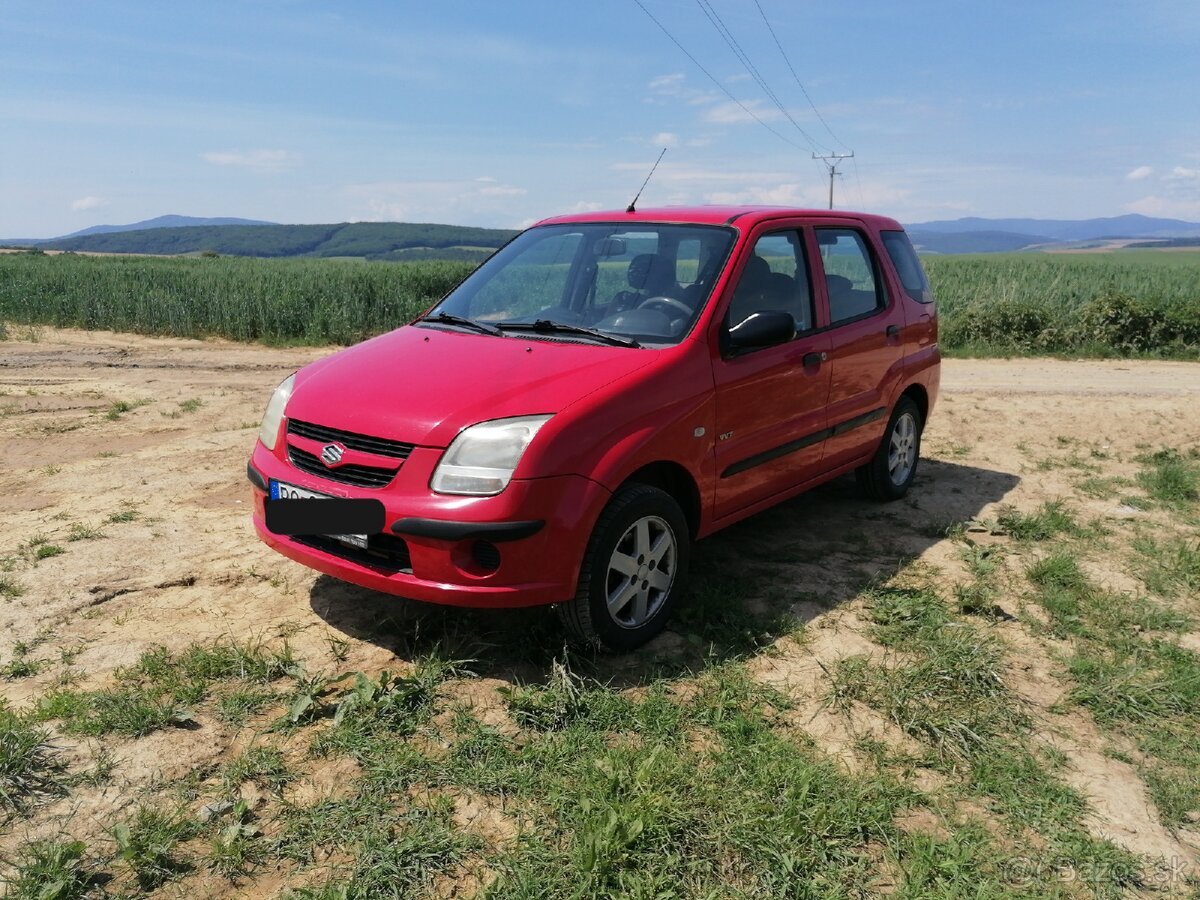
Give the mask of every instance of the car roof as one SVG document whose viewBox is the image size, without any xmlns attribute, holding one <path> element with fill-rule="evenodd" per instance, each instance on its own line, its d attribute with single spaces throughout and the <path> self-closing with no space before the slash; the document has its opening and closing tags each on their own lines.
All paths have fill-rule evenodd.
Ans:
<svg viewBox="0 0 1200 900">
<path fill-rule="evenodd" d="M 901 230 L 902 226 L 894 219 L 873 214 L 841 210 L 814 209 L 768 206 L 701 205 L 697 206 L 662 207 L 639 209 L 633 213 L 622 210 L 597 211 L 552 217 L 539 221 L 537 225 L 595 222 L 600 223 L 646 222 L 719 225 L 733 225 L 749 228 L 761 221 L 783 218 L 851 219 L 886 230 Z"/>
</svg>

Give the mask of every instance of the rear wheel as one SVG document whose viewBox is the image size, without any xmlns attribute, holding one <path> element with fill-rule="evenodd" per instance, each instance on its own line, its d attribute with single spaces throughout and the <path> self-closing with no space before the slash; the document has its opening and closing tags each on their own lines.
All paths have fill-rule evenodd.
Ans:
<svg viewBox="0 0 1200 900">
<path fill-rule="evenodd" d="M 867 495 L 879 500 L 888 501 L 899 499 L 905 495 L 915 476 L 918 462 L 923 424 L 918 405 L 908 396 L 902 396 L 894 408 L 882 440 L 874 456 L 870 462 L 856 470 L 857 482 Z"/>
<path fill-rule="evenodd" d="M 578 643 L 618 651 L 631 650 L 647 642 L 664 628 L 686 575 L 689 552 L 689 535 L 686 521 L 678 504 L 669 494 L 653 486 L 633 483 L 619 489 L 601 515 L 591 535 L 582 566 L 576 596 L 558 607 L 560 617 L 571 638 Z"/>
</svg>

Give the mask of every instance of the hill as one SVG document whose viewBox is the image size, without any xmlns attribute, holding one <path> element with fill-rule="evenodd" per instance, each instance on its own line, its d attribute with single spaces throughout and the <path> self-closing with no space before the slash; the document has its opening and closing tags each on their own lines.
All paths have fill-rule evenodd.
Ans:
<svg viewBox="0 0 1200 900">
<path fill-rule="evenodd" d="M 906 228 L 917 231 L 947 233 L 999 231 L 1028 235 L 1043 235 L 1056 241 L 1075 241 L 1105 238 L 1179 237 L 1200 236 L 1200 224 L 1176 219 L 1154 218 L 1136 214 L 1080 220 L 1064 220 L 1025 218 L 1000 219 L 971 217 L 909 224 Z"/>
<path fill-rule="evenodd" d="M 89 235 L 173 227 L 237 225 L 271 225 L 275 223 L 265 221 L 228 217 L 207 218 L 176 215 L 164 215 L 150 219 L 123 225 L 99 225 L 86 228 L 57 238 L 41 239 L 36 243 L 61 240 Z"/>
<path fill-rule="evenodd" d="M 370 259 L 455 259 L 478 261 L 512 237 L 515 231 L 419 223 L 342 223 L 309 225 L 224 225 L 168 227 L 86 234 L 39 242 L 39 248 L 89 252 L 165 255 L 212 252 L 224 255 L 267 257 L 352 257 Z"/>
<path fill-rule="evenodd" d="M 944 233 L 920 230 L 920 226 L 914 226 L 907 230 L 917 251 L 924 253 L 955 254 L 1009 252 L 1027 249 L 1034 246 L 1054 243 L 1049 237 L 993 230 Z"/>
</svg>

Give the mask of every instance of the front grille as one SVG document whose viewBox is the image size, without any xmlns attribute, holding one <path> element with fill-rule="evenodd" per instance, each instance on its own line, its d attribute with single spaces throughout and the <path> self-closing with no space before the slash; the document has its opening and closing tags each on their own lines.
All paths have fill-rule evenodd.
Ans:
<svg viewBox="0 0 1200 900">
<path fill-rule="evenodd" d="M 319 477 L 360 487 L 379 488 L 386 486 L 395 477 L 397 470 L 353 464 L 348 464 L 333 468 L 328 467 L 316 456 L 293 446 L 288 446 L 289 459 L 296 468 Z"/>
<path fill-rule="evenodd" d="M 292 538 L 296 542 L 362 565 L 390 572 L 413 573 L 407 543 L 401 538 L 382 533 L 368 536 L 368 548 L 361 548 L 346 544 L 324 535 L 299 535 Z"/>
<path fill-rule="evenodd" d="M 288 433 L 323 443 L 339 442 L 348 448 L 401 460 L 407 459 L 415 445 L 397 441 L 365 435 L 291 419 L 288 423 Z"/>
</svg>

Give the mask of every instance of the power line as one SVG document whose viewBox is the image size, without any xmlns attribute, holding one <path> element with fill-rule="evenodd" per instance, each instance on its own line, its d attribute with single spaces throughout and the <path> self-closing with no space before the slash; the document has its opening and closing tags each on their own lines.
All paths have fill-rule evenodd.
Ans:
<svg viewBox="0 0 1200 900">
<path fill-rule="evenodd" d="M 753 0 L 760 14 L 784 60 L 813 111 L 836 144 L 847 147 L 834 133 L 816 106 L 800 79 L 774 29 L 769 21 L 759 0 Z"/>
<path fill-rule="evenodd" d="M 748 115 L 781 140 L 798 150 L 812 149 L 801 146 L 769 125 L 744 103 L 736 97 L 695 58 L 650 11 L 640 0 L 633 0 L 658 27 L 691 61 L 698 68 L 732 101 Z"/>
<path fill-rule="evenodd" d="M 857 159 L 852 156 L 852 165 L 857 189 L 860 200 L 859 201 L 859 209 L 864 211 L 866 206 L 865 197 L 862 187 L 857 164 Z"/>
<path fill-rule="evenodd" d="M 810 145 L 811 149 L 817 150 L 819 145 L 800 125 L 783 104 L 741 46 L 708 0 L 696 0 L 696 2 L 727 45 L 767 96 Z"/>
</svg>

